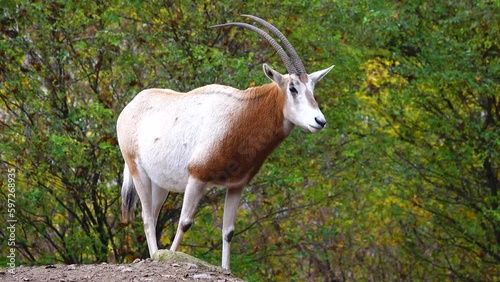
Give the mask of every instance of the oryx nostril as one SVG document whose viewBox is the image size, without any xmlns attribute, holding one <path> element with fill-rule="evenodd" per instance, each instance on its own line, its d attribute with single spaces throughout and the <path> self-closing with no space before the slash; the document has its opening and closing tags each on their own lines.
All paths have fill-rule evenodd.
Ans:
<svg viewBox="0 0 500 282">
<path fill-rule="evenodd" d="M 322 127 L 324 127 L 326 124 L 326 120 L 322 117 L 315 117 L 315 121 Z"/>
</svg>

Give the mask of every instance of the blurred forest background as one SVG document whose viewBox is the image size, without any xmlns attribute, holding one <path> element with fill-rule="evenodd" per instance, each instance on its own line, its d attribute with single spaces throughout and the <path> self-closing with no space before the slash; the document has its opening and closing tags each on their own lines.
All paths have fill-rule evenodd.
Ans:
<svg viewBox="0 0 500 282">
<path fill-rule="evenodd" d="M 237 28 L 209 29 L 211 25 L 232 21 L 247 21 L 239 14 L 252 14 L 262 17 L 282 29 L 302 57 L 309 72 L 336 65 L 315 90 L 329 127 L 315 135 L 297 130 L 277 149 L 245 192 L 238 215 L 232 249 L 232 270 L 236 276 L 252 281 L 274 280 L 347 281 L 500 281 L 500 69 L 499 52 L 500 4 L 498 0 L 304 1 L 203 0 L 183 1 L 3 1 L 0 7 L 0 165 L 2 173 L 0 212 L 7 222 L 7 170 L 16 168 L 17 262 L 23 264 L 128 262 L 148 256 L 139 209 L 134 223 L 120 225 L 120 193 L 123 163 L 116 140 L 115 124 L 120 111 L 143 88 L 158 87 L 184 91 L 215 82 L 243 89 L 269 82 L 261 70 L 264 62 L 285 73 L 285 67 L 273 49 L 255 33 Z M 193 228 L 187 233 L 180 250 L 219 265 L 221 255 L 221 225 L 224 190 L 212 189 L 200 206 Z M 175 233 L 183 195 L 170 194 L 159 220 L 160 248 L 168 248 Z M 6 267 L 8 229 L 1 228 L 1 264 Z"/>
</svg>

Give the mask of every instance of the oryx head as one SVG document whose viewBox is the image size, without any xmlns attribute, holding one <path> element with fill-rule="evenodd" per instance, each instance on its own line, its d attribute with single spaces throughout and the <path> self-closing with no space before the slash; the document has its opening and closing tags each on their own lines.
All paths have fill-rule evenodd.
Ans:
<svg viewBox="0 0 500 282">
<path fill-rule="evenodd" d="M 266 76 L 276 83 L 286 94 L 286 102 L 283 111 L 285 119 L 293 124 L 309 130 L 313 132 L 319 131 L 325 127 L 326 121 L 314 97 L 314 87 L 317 81 L 323 78 L 334 66 L 309 74 L 307 73 L 301 60 L 291 44 L 281 32 L 275 27 L 261 18 L 249 15 L 243 15 L 261 24 L 278 37 L 284 46 L 287 52 L 268 34 L 264 31 L 252 25 L 244 23 L 237 22 L 217 25 L 212 27 L 235 26 L 244 27 L 256 32 L 268 41 L 276 50 L 287 68 L 288 74 L 284 75 L 274 70 L 266 64 L 263 65 L 263 69 Z"/>
</svg>

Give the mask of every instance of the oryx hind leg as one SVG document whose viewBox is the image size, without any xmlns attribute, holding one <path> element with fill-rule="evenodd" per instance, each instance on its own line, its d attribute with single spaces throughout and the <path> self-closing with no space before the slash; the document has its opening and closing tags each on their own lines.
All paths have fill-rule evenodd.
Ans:
<svg viewBox="0 0 500 282">
<path fill-rule="evenodd" d="M 153 194 L 152 183 L 150 179 L 140 165 L 137 165 L 138 172 L 138 176 L 134 176 L 133 179 L 137 194 L 139 197 L 141 204 L 142 213 L 142 217 L 144 225 L 144 230 L 146 237 L 150 255 L 151 258 L 154 253 L 158 250 L 156 236 L 156 220 L 154 216 L 153 203 Z"/>
<path fill-rule="evenodd" d="M 152 192 L 153 212 L 153 216 L 155 220 L 155 226 L 157 226 L 157 222 L 161 211 L 167 197 L 169 193 L 169 191 L 156 185 L 157 184 L 152 183 Z"/>
<path fill-rule="evenodd" d="M 178 226 L 176 234 L 170 250 L 175 252 L 179 246 L 181 241 L 184 234 L 191 226 L 193 222 L 193 218 L 197 207 L 200 201 L 203 197 L 205 193 L 206 189 L 207 183 L 204 182 L 192 177 L 190 177 L 187 184 L 184 196 L 182 208 Z"/>
</svg>

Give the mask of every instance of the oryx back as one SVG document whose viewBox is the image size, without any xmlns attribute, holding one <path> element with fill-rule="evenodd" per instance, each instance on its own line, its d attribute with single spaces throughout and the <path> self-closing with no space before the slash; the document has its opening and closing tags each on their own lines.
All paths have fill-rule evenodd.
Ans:
<svg viewBox="0 0 500 282">
<path fill-rule="evenodd" d="M 183 192 L 186 186 L 189 175 L 188 167 L 190 163 L 199 163 L 206 162 L 217 146 L 218 142 L 227 134 L 231 119 L 241 110 L 241 104 L 229 98 L 237 90 L 231 87 L 216 85 L 211 85 L 197 89 L 193 92 L 181 93 L 164 89 L 150 89 L 142 91 L 130 102 L 122 112 L 118 120 L 118 139 L 127 163 L 133 175 L 135 169 L 131 167 L 135 165 L 139 173 L 145 173 L 150 180 L 155 184 L 170 191 Z"/>
</svg>

